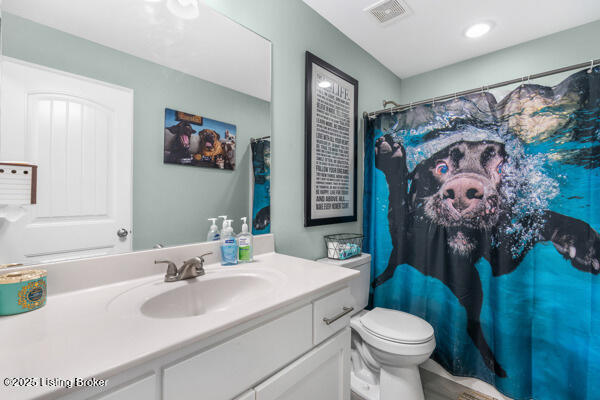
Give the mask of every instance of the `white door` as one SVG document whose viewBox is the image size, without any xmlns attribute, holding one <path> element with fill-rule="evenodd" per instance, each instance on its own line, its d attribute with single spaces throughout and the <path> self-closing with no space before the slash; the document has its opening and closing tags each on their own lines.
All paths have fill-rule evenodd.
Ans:
<svg viewBox="0 0 600 400">
<path fill-rule="evenodd" d="M 26 161 L 38 165 L 38 182 L 37 205 L 28 206 L 26 215 L 15 222 L 0 219 L 0 264 L 6 262 L 44 262 L 131 251 L 133 102 L 132 90 L 4 57 L 1 68 L 2 76 L 0 91 L 0 161 Z M 128 235 L 120 238 L 117 232 L 123 229 Z"/>
<path fill-rule="evenodd" d="M 340 333 L 317 347 L 255 388 L 256 400 L 350 400 L 350 330 L 348 326 Z"/>
</svg>

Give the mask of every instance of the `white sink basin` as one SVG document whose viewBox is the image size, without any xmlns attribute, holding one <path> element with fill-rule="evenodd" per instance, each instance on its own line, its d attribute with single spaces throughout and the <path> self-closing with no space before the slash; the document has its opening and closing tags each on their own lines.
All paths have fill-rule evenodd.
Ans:
<svg viewBox="0 0 600 400">
<path fill-rule="evenodd" d="M 194 317 L 224 311 L 263 299 L 273 293 L 283 283 L 284 275 L 271 270 L 250 269 L 241 267 L 234 268 L 209 270 L 206 275 L 192 279 L 170 283 L 154 280 L 140 285 L 117 296 L 108 305 L 108 310 L 129 315 L 138 314 L 152 318 L 183 318 Z"/>
</svg>

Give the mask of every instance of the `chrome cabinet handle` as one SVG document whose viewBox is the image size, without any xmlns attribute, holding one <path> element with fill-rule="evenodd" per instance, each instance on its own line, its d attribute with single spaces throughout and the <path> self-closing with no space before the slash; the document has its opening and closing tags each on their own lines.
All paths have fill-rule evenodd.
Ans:
<svg viewBox="0 0 600 400">
<path fill-rule="evenodd" d="M 323 318 L 323 322 L 325 322 L 325 324 L 330 325 L 336 321 L 354 310 L 354 307 L 343 307 L 341 312 L 333 317 L 329 318 L 325 317 Z"/>
<path fill-rule="evenodd" d="M 117 236 L 120 238 L 125 238 L 127 237 L 129 233 L 126 229 L 122 228 L 117 231 Z"/>
</svg>

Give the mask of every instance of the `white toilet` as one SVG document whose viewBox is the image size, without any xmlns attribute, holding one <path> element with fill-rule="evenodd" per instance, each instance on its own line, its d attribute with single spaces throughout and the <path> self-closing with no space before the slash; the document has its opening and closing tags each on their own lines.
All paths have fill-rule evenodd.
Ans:
<svg viewBox="0 0 600 400">
<path fill-rule="evenodd" d="M 346 260 L 323 259 L 319 261 L 342 267 L 352 268 L 360 271 L 361 275 L 351 283 L 351 292 L 355 302 L 355 313 L 351 319 L 352 337 L 352 345 L 351 358 L 352 362 L 351 387 L 354 399 L 377 400 L 423 400 L 424 398 L 418 367 L 430 357 L 436 346 L 433 327 L 423 319 L 407 313 L 383 308 L 376 308 L 370 311 L 364 310 L 368 302 L 370 279 L 370 268 L 371 256 L 367 253 L 360 256 Z"/>
</svg>

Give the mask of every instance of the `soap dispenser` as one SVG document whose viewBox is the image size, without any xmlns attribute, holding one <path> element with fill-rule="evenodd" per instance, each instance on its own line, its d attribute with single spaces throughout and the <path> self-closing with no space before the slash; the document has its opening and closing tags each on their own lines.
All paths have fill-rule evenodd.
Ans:
<svg viewBox="0 0 600 400">
<path fill-rule="evenodd" d="M 249 233 L 247 221 L 247 217 L 240 218 L 243 221 L 241 233 L 238 236 L 238 258 L 240 263 L 245 263 L 253 261 L 253 237 L 251 233 Z"/>
<path fill-rule="evenodd" d="M 237 239 L 233 233 L 231 225 L 232 220 L 225 220 L 225 226 L 221 233 L 220 245 L 221 247 L 221 265 L 234 265 L 238 264 L 238 243 Z"/>
<path fill-rule="evenodd" d="M 217 218 L 208 218 L 209 221 L 212 221 L 212 223 L 209 230 L 207 234 L 207 241 L 216 241 L 220 240 L 220 233 L 216 223 Z"/>
<path fill-rule="evenodd" d="M 218 216 L 218 218 L 222 218 L 223 219 L 221 233 L 226 229 L 227 223 L 227 216 L 225 215 L 221 215 L 223 216 Z"/>
</svg>

